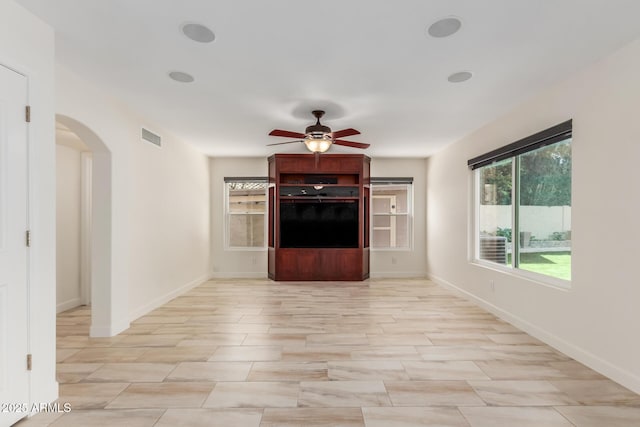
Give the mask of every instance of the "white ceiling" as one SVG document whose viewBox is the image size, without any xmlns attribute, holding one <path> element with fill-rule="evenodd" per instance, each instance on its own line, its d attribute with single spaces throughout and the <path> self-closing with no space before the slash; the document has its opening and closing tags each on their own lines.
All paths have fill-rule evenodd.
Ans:
<svg viewBox="0 0 640 427">
<path fill-rule="evenodd" d="M 57 62 L 96 84 L 172 134 L 199 147 L 205 153 L 217 156 L 265 156 L 275 152 L 305 152 L 302 143 L 269 147 L 265 144 L 287 140 L 266 135 L 275 128 L 301 132 L 314 121 L 310 113 L 314 108 L 328 111 L 322 122 L 335 130 L 353 126 L 363 134 L 346 139 L 372 144 L 366 154 L 377 157 L 425 157 L 501 115 L 535 93 L 640 36 L 640 0 L 267 0 L 16 0 L 55 28 Z M 462 19 L 462 30 L 448 38 L 433 38 L 425 34 L 429 24 L 449 15 Z M 205 24 L 215 32 L 216 40 L 208 44 L 192 42 L 179 31 L 182 24 L 189 22 Z M 467 82 L 453 84 L 446 81 L 450 73 L 469 70 L 475 75 Z M 195 83 L 178 83 L 168 78 L 169 71 L 192 73 Z M 364 152 L 356 149 L 333 146 L 332 152 Z"/>
</svg>

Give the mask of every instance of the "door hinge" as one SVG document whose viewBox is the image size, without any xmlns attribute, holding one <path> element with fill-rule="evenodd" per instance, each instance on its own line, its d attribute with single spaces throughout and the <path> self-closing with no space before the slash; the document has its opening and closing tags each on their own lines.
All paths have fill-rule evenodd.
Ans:
<svg viewBox="0 0 640 427">
<path fill-rule="evenodd" d="M 27 370 L 30 371 L 32 370 L 32 354 L 27 354 Z"/>
<path fill-rule="evenodd" d="M 27 230 L 26 233 L 26 246 L 29 247 L 30 247 L 31 243 L 31 237 L 30 230 Z"/>
<path fill-rule="evenodd" d="M 25 108 L 25 118 L 26 122 L 30 123 L 31 121 L 31 108 L 28 104 Z"/>
</svg>

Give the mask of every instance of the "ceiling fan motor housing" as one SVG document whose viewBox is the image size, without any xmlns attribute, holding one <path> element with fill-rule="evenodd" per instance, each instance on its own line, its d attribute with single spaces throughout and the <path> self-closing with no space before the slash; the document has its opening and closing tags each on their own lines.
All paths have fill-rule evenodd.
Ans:
<svg viewBox="0 0 640 427">
<path fill-rule="evenodd" d="M 305 131 L 306 135 L 315 139 L 324 138 L 326 134 L 331 134 L 331 129 L 327 126 L 325 126 L 320 123 L 320 118 L 326 113 L 321 110 L 314 110 L 312 113 L 317 120 L 316 124 L 307 127 Z"/>
<path fill-rule="evenodd" d="M 305 133 L 308 138 L 319 139 L 325 139 L 323 138 L 331 139 L 331 134 L 330 136 L 331 131 L 328 127 L 322 126 L 327 130 L 317 131 L 310 131 L 308 127 Z"/>
</svg>

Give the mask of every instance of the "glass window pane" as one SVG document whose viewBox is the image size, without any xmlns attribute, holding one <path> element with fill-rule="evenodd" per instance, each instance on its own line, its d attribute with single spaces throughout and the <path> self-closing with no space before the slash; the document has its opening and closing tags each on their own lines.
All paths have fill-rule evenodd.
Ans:
<svg viewBox="0 0 640 427">
<path fill-rule="evenodd" d="M 478 214 L 479 220 L 478 228 L 479 232 L 479 249 L 478 258 L 484 260 L 508 265 L 512 243 L 511 234 L 513 226 L 512 215 L 512 158 L 491 165 L 480 168 L 478 172 L 479 197 L 480 201 Z"/>
<path fill-rule="evenodd" d="M 229 213 L 264 213 L 266 204 L 265 197 L 266 195 L 262 194 L 257 196 L 246 195 L 238 196 L 229 196 Z"/>
<path fill-rule="evenodd" d="M 399 215 L 394 217 L 395 221 L 396 234 L 395 239 L 395 247 L 401 248 L 404 247 L 409 247 L 410 244 L 409 239 L 409 219 L 408 215 Z"/>
<path fill-rule="evenodd" d="M 228 194 L 228 204 L 230 213 L 241 213 L 245 212 L 264 213 L 266 204 L 266 183 L 258 183 L 242 182 L 240 183 L 229 183 Z"/>
<path fill-rule="evenodd" d="M 229 218 L 229 243 L 231 247 L 263 247 L 265 243 L 264 240 L 264 229 L 265 231 L 264 215 L 242 214 L 232 214 Z"/>
<path fill-rule="evenodd" d="M 372 237 L 373 247 L 376 248 L 387 248 L 391 247 L 391 236 L 390 229 L 380 229 L 374 228 L 372 233 L 373 233 Z"/>
<path fill-rule="evenodd" d="M 373 199 L 373 213 L 400 213 L 404 214 L 409 213 L 409 203 L 410 185 L 406 184 L 402 184 L 392 185 L 375 185 L 373 189 L 374 196 Z"/>
<path fill-rule="evenodd" d="M 372 246 L 375 248 L 410 248 L 411 244 L 410 223 L 411 219 L 410 215 L 411 209 L 411 184 L 377 184 L 372 187 L 372 227 L 371 232 Z"/>
<path fill-rule="evenodd" d="M 374 215 L 377 214 L 386 214 L 391 213 L 392 197 L 382 197 L 374 195 L 373 202 L 373 211 Z"/>
<path fill-rule="evenodd" d="M 389 228 L 391 225 L 391 217 L 387 215 L 377 215 L 373 217 L 373 224 L 374 228 Z"/>
<path fill-rule="evenodd" d="M 265 247 L 265 220 L 267 201 L 266 191 L 267 187 L 267 182 L 227 182 L 227 234 L 229 247 L 236 248 L 240 248 Z"/>
<path fill-rule="evenodd" d="M 544 147 L 520 156 L 519 179 L 519 234 L 520 254 L 518 268 L 567 280 L 571 279 L 571 139 L 563 142 Z"/>
</svg>

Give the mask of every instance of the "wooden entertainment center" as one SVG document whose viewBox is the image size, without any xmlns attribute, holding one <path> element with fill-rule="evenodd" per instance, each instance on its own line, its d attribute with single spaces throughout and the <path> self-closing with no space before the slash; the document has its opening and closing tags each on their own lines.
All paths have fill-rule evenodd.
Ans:
<svg viewBox="0 0 640 427">
<path fill-rule="evenodd" d="M 329 280 L 360 281 L 369 278 L 369 224 L 370 158 L 364 155 L 346 154 L 277 154 L 269 157 L 268 256 L 268 276 L 274 281 L 325 281 Z"/>
</svg>

